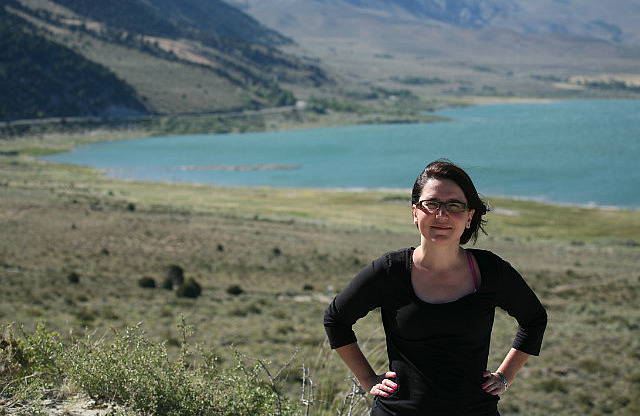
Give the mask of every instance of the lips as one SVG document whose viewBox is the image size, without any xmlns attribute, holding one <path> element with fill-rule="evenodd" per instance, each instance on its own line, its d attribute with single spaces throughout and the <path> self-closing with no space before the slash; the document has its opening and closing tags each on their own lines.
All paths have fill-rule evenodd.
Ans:
<svg viewBox="0 0 640 416">
<path fill-rule="evenodd" d="M 431 227 L 436 229 L 439 230 L 448 230 L 452 228 L 452 227 L 444 225 L 432 225 Z"/>
</svg>

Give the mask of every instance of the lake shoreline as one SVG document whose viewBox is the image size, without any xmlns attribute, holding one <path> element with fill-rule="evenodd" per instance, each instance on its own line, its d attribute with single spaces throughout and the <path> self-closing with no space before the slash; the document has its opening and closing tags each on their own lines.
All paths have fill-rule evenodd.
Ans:
<svg viewBox="0 0 640 416">
<path fill-rule="evenodd" d="M 634 187 L 639 179 L 633 160 L 634 149 L 632 135 L 640 126 L 637 122 L 627 122 L 629 115 L 638 107 L 637 103 L 618 102 L 605 103 L 601 100 L 574 100 L 544 105 L 517 106 L 511 103 L 497 107 L 478 106 L 436 113 L 456 120 L 451 123 L 416 123 L 367 125 L 345 124 L 314 128 L 298 123 L 295 129 L 280 129 L 220 135 L 137 136 L 138 140 L 81 149 L 74 154 L 60 155 L 45 159 L 105 168 L 109 177 L 180 183 L 203 183 L 219 186 L 371 190 L 410 187 L 416 173 L 431 159 L 446 157 L 465 168 L 474 179 L 480 192 L 488 195 L 540 202 L 558 206 L 572 206 L 608 210 L 615 209 L 637 211 L 640 206 Z M 629 172 L 628 181 L 616 181 L 614 164 Z M 602 136 L 602 126 L 617 125 L 608 136 Z M 623 154 L 612 149 L 627 149 Z M 591 166 L 601 166 L 597 173 Z M 560 134 L 566 140 L 556 140 Z M 379 166 L 372 170 L 366 166 Z"/>
<path fill-rule="evenodd" d="M 298 191 L 300 192 L 309 191 L 344 193 L 354 193 L 361 194 L 366 193 L 406 195 L 406 201 L 410 204 L 411 187 L 403 188 L 393 188 L 337 187 L 286 187 L 255 185 L 251 185 L 243 186 L 212 184 L 201 182 L 161 181 L 147 180 L 115 177 L 107 175 L 104 176 L 117 181 L 123 181 L 156 184 L 164 184 L 173 186 L 184 185 L 191 185 L 199 187 L 209 187 L 213 189 L 239 189 L 259 191 L 269 190 Z M 491 205 L 491 200 L 510 200 L 516 202 L 520 202 L 538 204 L 551 207 L 566 208 L 573 208 L 598 211 L 625 212 L 640 212 L 640 208 L 606 205 L 600 205 L 596 203 L 587 203 L 583 204 L 557 201 L 551 201 L 546 199 L 531 197 L 495 194 L 480 194 L 481 199 Z M 249 170 L 233 166 L 224 169 L 220 168 L 211 170 Z M 98 168 L 86 167 L 102 172 L 104 169 Z M 287 167 L 286 170 L 294 170 L 300 168 Z M 258 168 L 254 170 L 272 170 L 268 167 L 263 169 Z M 44 162 L 47 163 L 56 163 L 54 162 Z"/>
<path fill-rule="evenodd" d="M 95 143 L 125 140 L 133 140 L 168 136 L 158 136 L 143 130 L 119 130 L 100 129 L 77 133 L 56 133 L 0 140 L 0 156 L 11 158 L 20 155 L 33 156 L 42 162 L 41 156 L 68 152 L 79 146 Z M 295 122 L 287 121 L 280 123 L 265 124 L 264 129 L 257 132 L 278 132 L 361 125 L 361 117 L 347 114 L 330 114 L 321 118 L 322 122 L 297 121 Z M 636 207 L 567 202 L 527 196 L 486 193 L 486 199 L 511 199 L 515 201 L 526 201 L 560 207 L 569 207 L 609 211 L 638 212 L 640 207 Z M 586 101 L 567 98 L 556 98 L 552 99 L 538 98 L 477 97 L 465 97 L 458 103 L 452 102 L 441 110 L 448 108 L 455 108 L 460 105 L 469 106 L 536 103 L 550 103 L 564 101 Z M 371 187 L 329 187 L 312 188 L 312 189 L 346 192 L 404 192 L 403 188 Z M 248 165 L 215 165 L 209 170 L 276 170 L 278 166 L 254 167 L 250 169 Z M 194 184 L 233 188 L 264 188 L 270 186 L 254 185 L 227 185 L 190 182 Z M 140 180 L 119 178 L 108 174 L 104 169 L 94 168 L 106 177 L 119 180 Z M 188 182 L 176 181 L 154 180 L 150 183 L 170 183 L 183 184 Z M 273 186 L 277 188 L 305 189 L 306 187 Z M 286 165 L 287 169 L 300 169 L 300 165 Z M 612 98 L 597 100 L 602 101 L 620 100 Z M 199 170 L 196 166 L 185 170 Z M 443 119 L 429 121 L 431 122 L 446 121 Z M 343 123 L 332 124 L 339 120 Z M 407 183 L 407 189 L 412 185 Z"/>
</svg>

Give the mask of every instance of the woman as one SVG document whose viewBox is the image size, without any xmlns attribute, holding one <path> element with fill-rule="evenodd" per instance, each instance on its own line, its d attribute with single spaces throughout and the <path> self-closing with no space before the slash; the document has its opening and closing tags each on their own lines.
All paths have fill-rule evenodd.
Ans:
<svg viewBox="0 0 640 416">
<path fill-rule="evenodd" d="M 385 254 L 360 271 L 345 289 L 339 293 L 326 310 L 324 322 L 331 346 L 335 349 L 366 391 L 375 396 L 371 415 L 498 415 L 497 402 L 530 356 L 539 354 L 547 319 L 546 312 L 538 299 L 515 269 L 491 252 L 477 249 L 465 250 L 459 245 L 476 240 L 487 210 L 468 175 L 450 161 L 438 160 L 428 165 L 416 180 L 412 193 L 413 220 L 420 233 L 420 245 L 416 248 L 407 248 Z M 380 306 L 386 339 L 390 370 L 382 375 L 377 375 L 359 348 L 352 326 L 357 320 Z M 501 307 L 517 320 L 519 327 L 512 346 L 505 359 L 495 372 L 486 371 L 490 339 L 496 306 Z"/>
</svg>

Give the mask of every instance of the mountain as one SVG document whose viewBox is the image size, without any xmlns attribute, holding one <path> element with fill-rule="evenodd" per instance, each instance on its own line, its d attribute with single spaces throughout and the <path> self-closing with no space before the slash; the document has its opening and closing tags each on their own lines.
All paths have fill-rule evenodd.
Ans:
<svg viewBox="0 0 640 416">
<path fill-rule="evenodd" d="M 357 84 L 372 82 L 389 87 L 410 86 L 420 94 L 519 96 L 598 96 L 612 92 L 621 86 L 624 94 L 640 85 L 640 2 L 624 0 L 540 0 L 535 2 L 519 0 L 349 0 L 227 0 L 263 23 L 296 40 L 301 54 L 316 56 L 339 75 Z M 285 47 L 286 51 L 293 51 L 295 47 Z"/>
<path fill-rule="evenodd" d="M 291 39 L 259 23 L 255 19 L 224 2 L 217 0 L 114 0 L 89 2 L 82 0 L 4 0 L 0 8 L 3 47 L 0 64 L 0 80 L 3 96 L 21 98 L 0 105 L 0 120 L 37 117 L 112 116 L 146 113 L 159 114 L 204 113 L 289 105 L 297 100 L 288 88 L 297 85 L 315 87 L 331 82 L 328 75 L 314 63 L 283 52 L 279 47 L 294 44 Z"/>
<path fill-rule="evenodd" d="M 265 45 L 290 44 L 292 40 L 264 26 L 248 15 L 220 0 L 156 0 L 152 1 L 130 0 L 114 0 L 89 2 L 85 0 L 54 0 L 78 14 L 110 26 L 141 34 L 174 38 L 181 37 L 192 37 L 195 33 L 206 36 L 217 36 Z"/>
<path fill-rule="evenodd" d="M 426 23 L 441 22 L 469 29 L 505 29 L 520 33 L 551 34 L 563 34 L 591 38 L 618 43 L 640 45 L 640 27 L 637 23 L 640 15 L 640 2 L 633 0 L 609 0 L 605 2 L 598 0 L 539 0 L 534 2 L 526 0 L 330 0 L 298 0 L 294 4 L 289 0 L 274 0 L 267 2 L 259 0 L 227 0 L 231 3 L 286 33 L 286 27 L 274 25 L 276 21 L 284 23 L 298 15 L 300 19 L 307 19 L 306 14 L 310 12 L 322 14 L 326 11 L 342 10 L 341 14 L 335 15 L 339 20 L 342 15 L 367 14 L 390 20 L 402 20 Z"/>
<path fill-rule="evenodd" d="M 87 60 L 73 51 L 37 35 L 33 27 L 21 20 L 0 10 L 0 18 L 4 24 L 0 28 L 0 77 L 2 84 L 0 91 L 0 114 L 3 119 L 32 118 L 47 116 L 62 117 L 66 116 L 135 115 L 146 111 L 144 104 L 139 100 L 133 88 L 117 77 L 105 67 Z"/>
<path fill-rule="evenodd" d="M 298 99 L 317 98 L 337 107 L 349 107 L 356 100 L 370 106 L 374 99 L 422 98 L 483 96 L 500 97 L 637 97 L 640 86 L 640 30 L 635 26 L 640 17 L 640 1 L 622 0 L 542 0 L 535 2 L 518 0 L 130 0 L 3 0 L 0 4 L 0 28 L 2 32 L 0 58 L 0 120 L 58 116 L 92 116 L 109 117 L 139 114 L 201 114 L 293 105 Z"/>
<path fill-rule="evenodd" d="M 376 0 L 371 1 L 345 0 L 350 5 L 391 13 L 407 12 L 419 19 L 429 19 L 452 24 L 466 28 L 475 28 L 508 29 L 519 33 L 556 34 L 565 34 L 598 39 L 617 43 L 640 44 L 640 29 L 637 24 L 637 19 L 640 14 L 640 3 L 636 1 L 620 0 L 609 0 L 605 2 L 598 0 L 539 0 L 534 2 L 522 0 L 405 0 L 386 1 Z"/>
</svg>

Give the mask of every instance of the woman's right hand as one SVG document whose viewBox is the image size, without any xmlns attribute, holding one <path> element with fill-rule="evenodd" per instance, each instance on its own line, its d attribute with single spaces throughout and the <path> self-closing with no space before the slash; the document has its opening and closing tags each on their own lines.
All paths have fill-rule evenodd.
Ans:
<svg viewBox="0 0 640 416">
<path fill-rule="evenodd" d="M 395 379 L 397 373 L 393 372 L 387 372 L 383 375 L 379 375 L 374 378 L 370 383 L 371 387 L 369 390 L 369 394 L 376 396 L 388 397 L 397 390 L 397 384 L 390 379 Z"/>
</svg>

